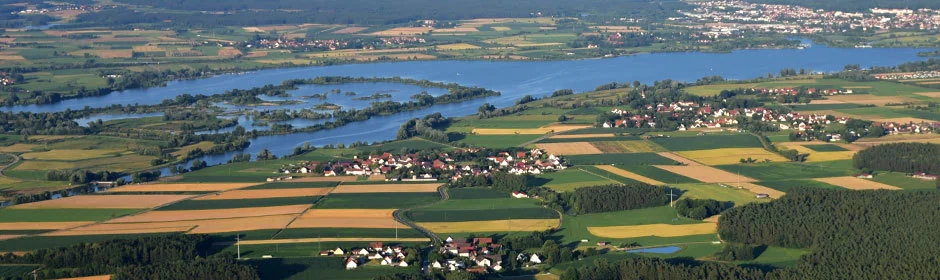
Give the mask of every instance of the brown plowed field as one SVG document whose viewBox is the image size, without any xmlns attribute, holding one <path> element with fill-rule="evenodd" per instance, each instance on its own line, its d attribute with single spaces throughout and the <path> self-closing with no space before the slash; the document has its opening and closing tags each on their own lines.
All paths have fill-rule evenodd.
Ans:
<svg viewBox="0 0 940 280">
<path fill-rule="evenodd" d="M 536 144 L 536 148 L 542 149 L 552 154 L 559 155 L 571 155 L 594 154 L 599 154 L 603 153 L 602 151 L 590 143 L 586 142 L 571 142 L 567 143 L 542 143 Z"/>
<path fill-rule="evenodd" d="M 877 189 L 900 190 L 900 188 L 882 183 L 850 176 L 846 176 L 842 177 L 820 178 L 813 179 L 815 180 L 826 183 L 854 190 L 873 190 Z"/>
<path fill-rule="evenodd" d="M 755 182 L 756 180 L 743 176 L 731 173 L 723 170 L 708 166 L 700 165 L 677 166 L 669 165 L 657 165 L 655 167 L 707 183 L 717 183 L 740 182 Z"/>
</svg>

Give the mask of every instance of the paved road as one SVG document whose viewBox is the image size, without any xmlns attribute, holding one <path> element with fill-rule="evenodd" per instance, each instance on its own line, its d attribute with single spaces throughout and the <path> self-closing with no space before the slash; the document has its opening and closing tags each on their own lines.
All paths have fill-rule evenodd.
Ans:
<svg viewBox="0 0 940 280">
<path fill-rule="evenodd" d="M 412 209 L 416 207 L 405 209 L 398 209 L 393 212 L 393 216 L 396 221 L 417 230 L 431 239 L 434 246 L 440 245 L 442 241 L 439 237 L 430 231 L 420 226 L 409 220 L 405 219 L 402 214 L 404 212 Z M 437 189 L 442 198 L 440 201 L 427 205 L 422 206 L 427 206 L 436 204 L 441 203 L 449 199 L 449 197 L 443 185 Z"/>
</svg>

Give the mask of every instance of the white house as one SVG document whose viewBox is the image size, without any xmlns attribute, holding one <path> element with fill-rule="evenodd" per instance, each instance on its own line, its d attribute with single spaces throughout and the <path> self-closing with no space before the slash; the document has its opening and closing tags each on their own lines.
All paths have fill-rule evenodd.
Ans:
<svg viewBox="0 0 940 280">
<path fill-rule="evenodd" d="M 403 267 L 407 267 L 409 266 L 408 263 L 403 260 L 396 266 Z"/>
<path fill-rule="evenodd" d="M 538 255 L 533 253 L 529 259 L 529 260 L 531 263 L 538 264 L 542 262 L 542 261 Z"/>
<path fill-rule="evenodd" d="M 345 255 L 344 249 L 343 251 L 341 248 L 335 248 L 337 249 L 333 250 L 333 254 L 336 255 Z"/>
<path fill-rule="evenodd" d="M 381 261 L 381 265 L 391 265 L 392 263 L 392 259 L 390 257 L 386 257 Z"/>
<path fill-rule="evenodd" d="M 382 259 L 383 257 L 380 253 L 376 253 L 373 255 L 369 256 L 370 261 L 372 259 Z"/>
<path fill-rule="evenodd" d="M 512 193 L 512 197 L 515 198 L 527 198 L 530 197 L 526 194 L 521 192 L 515 191 Z"/>
<path fill-rule="evenodd" d="M 439 269 L 443 268 L 443 266 L 439 261 L 435 261 L 430 264 L 431 269 L 432 268 Z"/>
<path fill-rule="evenodd" d="M 365 248 L 363 248 L 356 251 L 358 255 L 364 255 L 364 256 L 369 254 L 369 251 Z"/>
<path fill-rule="evenodd" d="M 355 259 L 349 258 L 346 263 L 346 269 L 348 270 L 355 269 L 359 266 L 358 265 Z"/>
</svg>

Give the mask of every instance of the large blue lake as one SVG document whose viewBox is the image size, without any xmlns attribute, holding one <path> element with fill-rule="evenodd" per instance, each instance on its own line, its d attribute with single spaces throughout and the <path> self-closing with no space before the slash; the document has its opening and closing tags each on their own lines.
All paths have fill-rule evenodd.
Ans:
<svg viewBox="0 0 940 280">
<path fill-rule="evenodd" d="M 510 105 L 523 95 L 544 96 L 556 90 L 568 88 L 577 91 L 588 91 L 604 83 L 641 81 L 645 83 L 665 79 L 692 81 L 705 76 L 719 75 L 729 79 L 748 79 L 779 72 L 782 68 L 802 68 L 823 72 L 840 71 L 846 64 L 859 64 L 864 67 L 873 66 L 892 66 L 905 62 L 924 60 L 915 53 L 932 49 L 897 48 L 893 49 L 879 49 L 829 48 L 818 44 L 802 50 L 793 49 L 744 50 L 727 53 L 664 53 L 636 55 L 605 59 L 529 62 L 461 61 L 424 61 L 357 64 L 265 70 L 241 74 L 223 75 L 197 80 L 171 82 L 165 87 L 131 90 L 113 93 L 105 96 L 70 100 L 55 104 L 5 107 L 9 111 L 49 112 L 105 106 L 111 104 L 155 104 L 181 94 L 213 94 L 236 88 L 245 89 L 271 84 L 277 84 L 286 79 L 328 76 L 401 77 L 484 87 L 502 92 L 502 96 L 437 106 L 423 110 L 376 118 L 327 131 L 255 138 L 245 152 L 254 154 L 265 148 L 279 155 L 289 154 L 294 147 L 306 142 L 316 145 L 347 143 L 358 141 L 381 141 L 393 139 L 399 126 L 404 120 L 437 112 L 450 116 L 462 116 L 475 113 L 480 104 L 486 102 L 500 106 Z M 374 86 L 342 85 L 303 88 L 292 94 L 299 95 L 319 93 L 332 89 L 357 92 L 359 96 L 369 95 L 383 88 Z M 230 160 L 231 154 L 206 158 L 211 165 Z M 370 101 L 347 101 L 337 102 L 347 107 L 361 107 Z M 410 89 L 405 91 L 393 91 L 394 99 L 401 102 L 404 94 L 413 94 L 416 90 Z M 317 102 L 311 101 L 302 105 L 285 106 L 291 109 L 308 108 Z"/>
</svg>

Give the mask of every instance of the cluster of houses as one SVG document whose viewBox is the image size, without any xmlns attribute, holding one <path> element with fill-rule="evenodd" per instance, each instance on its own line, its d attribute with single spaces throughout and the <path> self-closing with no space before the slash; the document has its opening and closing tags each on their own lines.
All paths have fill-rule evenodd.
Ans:
<svg viewBox="0 0 940 280">
<path fill-rule="evenodd" d="M 750 90 L 754 92 L 766 95 L 770 95 L 774 96 L 779 95 L 791 95 L 793 96 L 803 94 L 815 95 L 817 94 L 830 96 L 848 94 L 853 94 L 855 90 L 849 89 L 843 89 L 829 88 L 825 89 L 811 88 L 804 88 L 802 89 L 798 88 L 786 87 L 784 88 L 751 88 Z"/>
<path fill-rule="evenodd" d="M 404 181 L 435 181 L 440 179 L 431 174 L 453 174 L 447 179 L 456 180 L 466 176 L 486 175 L 495 172 L 507 172 L 513 174 L 539 174 L 552 171 L 566 169 L 566 164 L 562 158 L 545 152 L 539 149 L 534 149 L 526 151 L 510 152 L 503 151 L 487 157 L 481 161 L 464 157 L 459 161 L 465 163 L 460 165 L 453 155 L 474 155 L 481 150 L 477 148 L 457 149 L 451 153 L 445 152 L 437 154 L 435 158 L 412 153 L 401 155 L 397 155 L 387 152 L 362 158 L 357 156 L 350 160 L 326 163 L 316 162 L 307 162 L 296 165 L 289 165 L 281 168 L 281 172 L 286 174 L 299 173 L 303 174 L 316 172 L 321 169 L 324 176 L 337 176 L 341 175 L 362 176 L 386 175 L 400 169 L 408 170 L 408 177 L 400 179 Z"/>
<path fill-rule="evenodd" d="M 336 39 L 310 40 L 299 40 L 279 38 L 275 40 L 269 39 L 262 39 L 254 42 L 258 47 L 272 49 L 287 49 L 310 48 L 334 50 L 341 49 L 347 49 L 349 45 L 349 41 Z"/>
<path fill-rule="evenodd" d="M 348 270 L 355 269 L 371 261 L 375 261 L 384 266 L 403 267 L 407 267 L 410 265 L 405 261 L 406 253 L 403 247 L 399 246 L 386 246 L 381 242 L 372 242 L 368 247 L 362 248 L 352 248 L 347 251 L 340 248 L 318 252 L 320 256 L 341 256 L 345 257 L 345 268 Z"/>
<path fill-rule="evenodd" d="M 672 113 L 673 117 L 678 117 L 680 113 L 690 114 L 694 115 L 694 119 L 689 125 L 681 124 L 677 129 L 681 131 L 696 128 L 721 128 L 732 127 L 738 124 L 737 117 L 742 116 L 751 118 L 757 115 L 761 121 L 773 123 L 781 130 L 790 130 L 804 132 L 818 130 L 834 123 L 846 124 L 850 118 L 844 117 L 831 116 L 824 114 L 803 114 L 796 112 L 789 112 L 785 114 L 779 114 L 770 109 L 761 107 L 738 109 L 714 109 L 709 106 L 701 106 L 693 102 L 674 102 L 669 104 L 647 105 L 647 110 L 653 110 L 659 113 Z M 645 126 L 654 127 L 656 123 L 654 116 L 647 114 L 633 114 L 628 111 L 615 108 L 610 112 L 621 117 L 613 122 L 606 122 L 601 125 L 606 128 L 619 127 L 635 127 L 639 128 Z M 928 123 L 908 123 L 884 122 L 873 124 L 883 127 L 887 134 L 924 134 L 931 133 L 940 126 L 940 122 Z M 831 141 L 841 141 L 841 136 L 837 134 L 831 134 L 826 137 Z"/>
<path fill-rule="evenodd" d="M 485 273 L 489 271 L 499 271 L 503 270 L 503 255 L 499 253 L 502 245 L 493 242 L 492 238 L 487 237 L 470 239 L 448 237 L 443 241 L 444 243 L 440 250 L 441 255 L 445 257 L 445 260 L 439 261 L 434 261 L 429 264 L 430 269 L 439 269 L 447 271 L 453 271 L 464 270 L 474 273 Z M 534 264 L 538 264 L 542 262 L 541 257 L 536 254 L 523 254 L 516 255 L 516 260 L 522 263 Z"/>
<path fill-rule="evenodd" d="M 916 79 L 935 78 L 940 77 L 940 71 L 933 70 L 935 71 L 904 72 L 896 73 L 887 73 L 873 74 L 873 77 L 877 79 L 888 80 L 897 80 Z"/>
</svg>

